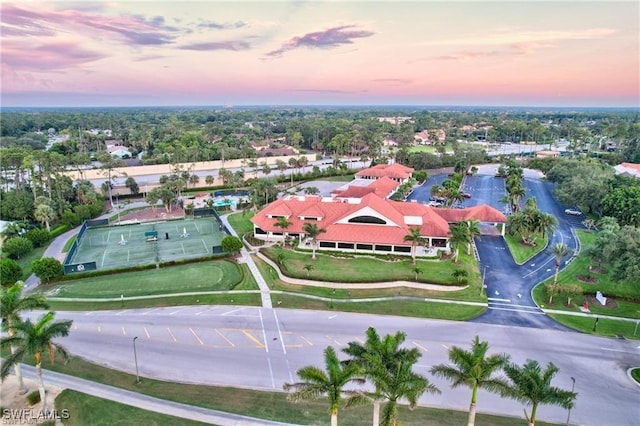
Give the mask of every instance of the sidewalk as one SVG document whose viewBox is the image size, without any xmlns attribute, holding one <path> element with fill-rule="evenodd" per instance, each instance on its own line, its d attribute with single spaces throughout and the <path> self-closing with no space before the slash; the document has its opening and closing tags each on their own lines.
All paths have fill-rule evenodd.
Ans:
<svg viewBox="0 0 640 426">
<path fill-rule="evenodd" d="M 285 425 L 285 423 L 274 422 L 266 420 L 262 420 L 179 403 L 161 399 L 130 391 L 47 370 L 42 371 L 45 384 L 73 390 L 98 397 L 125 404 L 143 409 L 173 416 L 216 425 L 258 426 L 265 425 Z M 22 373 L 25 378 L 35 379 L 35 368 L 31 366 L 22 364 Z"/>
</svg>

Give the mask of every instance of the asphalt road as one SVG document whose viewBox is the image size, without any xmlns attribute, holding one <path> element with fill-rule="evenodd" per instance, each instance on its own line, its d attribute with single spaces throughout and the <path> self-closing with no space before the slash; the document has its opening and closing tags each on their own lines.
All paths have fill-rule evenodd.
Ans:
<svg viewBox="0 0 640 426">
<path fill-rule="evenodd" d="M 140 375 L 174 381 L 226 385 L 267 390 L 281 390 L 283 383 L 294 380 L 297 369 L 307 365 L 323 365 L 322 352 L 329 345 L 341 350 L 350 341 L 363 341 L 367 326 L 374 326 L 382 333 L 407 332 L 406 346 L 418 348 L 423 355 L 415 371 L 428 377 L 442 390 L 443 394 L 422 396 L 419 404 L 463 410 L 468 408 L 470 392 L 467 388 L 451 389 L 448 382 L 429 375 L 430 366 L 448 362 L 447 351 L 454 345 L 467 348 L 475 335 L 490 342 L 490 353 L 505 352 L 518 364 L 531 357 L 542 363 L 553 362 L 561 369 L 553 384 L 566 389 L 571 389 L 571 377 L 576 378 L 577 404 L 571 414 L 573 422 L 583 425 L 635 425 L 640 417 L 640 389 L 626 375 L 627 368 L 640 364 L 640 348 L 636 342 L 605 338 L 564 331 L 483 324 L 316 311 L 227 306 L 192 306 L 104 312 L 58 312 L 58 319 L 73 319 L 74 325 L 64 344 L 71 352 L 99 364 L 134 373 L 133 338 L 137 336 L 136 346 Z M 522 404 L 481 391 L 478 400 L 478 411 L 522 417 Z M 539 419 L 560 423 L 566 421 L 567 412 L 559 407 L 542 406 L 538 413 Z"/>
<path fill-rule="evenodd" d="M 552 276 L 555 270 L 555 258 L 548 248 L 523 265 L 517 265 L 512 258 L 506 243 L 502 237 L 483 236 L 475 240 L 480 262 L 480 270 L 483 275 L 489 300 L 488 311 L 472 321 L 486 323 L 563 330 L 567 329 L 546 316 L 536 305 L 531 296 L 531 290 L 538 283 Z M 554 215 L 558 220 L 558 226 L 551 237 L 548 247 L 561 240 L 575 252 L 578 243 L 572 233 L 572 227 L 580 227 L 581 217 L 564 215 L 565 206 L 559 205 L 552 194 L 553 184 L 537 179 L 537 173 L 526 170 L 524 182 L 526 193 L 525 198 L 535 197 L 540 210 Z M 465 199 L 464 205 L 468 207 L 486 203 L 507 215 L 511 213 L 508 205 L 501 200 L 506 196 L 505 180 L 494 176 L 498 166 L 492 165 L 481 166 L 478 174 L 466 177 L 463 184 L 463 192 L 471 193 L 471 198 Z M 433 175 L 421 186 L 414 191 L 409 198 L 422 202 L 429 200 L 431 185 L 440 185 L 447 175 Z M 563 261 L 563 268 L 573 254 L 569 254 Z"/>
</svg>

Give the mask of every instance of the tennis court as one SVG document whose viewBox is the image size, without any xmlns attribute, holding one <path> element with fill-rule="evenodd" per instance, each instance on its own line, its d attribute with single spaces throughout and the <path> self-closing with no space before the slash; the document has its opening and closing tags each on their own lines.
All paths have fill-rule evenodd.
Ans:
<svg viewBox="0 0 640 426">
<path fill-rule="evenodd" d="M 156 263 L 181 259 L 202 257 L 212 254 L 215 247 L 220 247 L 222 239 L 227 235 L 214 216 L 205 218 L 185 219 L 101 227 L 87 228 L 83 235 L 76 251 L 72 258 L 66 262 L 70 264 L 80 264 L 88 262 L 96 262 L 97 269 L 107 269 Z"/>
</svg>

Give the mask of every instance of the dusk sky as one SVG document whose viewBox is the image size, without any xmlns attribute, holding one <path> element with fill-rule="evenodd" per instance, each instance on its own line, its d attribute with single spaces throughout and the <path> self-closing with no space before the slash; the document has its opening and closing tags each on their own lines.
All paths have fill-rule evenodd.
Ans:
<svg viewBox="0 0 640 426">
<path fill-rule="evenodd" d="M 1 106 L 281 105 L 461 105 L 638 107 L 640 102 L 640 1 L 587 1 L 446 1 L 190 1 L 174 2 L 157 0 L 133 2 L 1 2 Z"/>
</svg>

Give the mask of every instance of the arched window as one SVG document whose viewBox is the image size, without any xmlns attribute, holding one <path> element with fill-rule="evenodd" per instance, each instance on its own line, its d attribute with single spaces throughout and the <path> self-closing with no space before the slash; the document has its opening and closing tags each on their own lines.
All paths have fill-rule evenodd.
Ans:
<svg viewBox="0 0 640 426">
<path fill-rule="evenodd" d="M 370 216 L 358 216 L 348 220 L 349 223 L 355 223 L 372 224 L 376 224 L 385 225 L 388 223 L 384 220 L 376 217 Z"/>
</svg>

